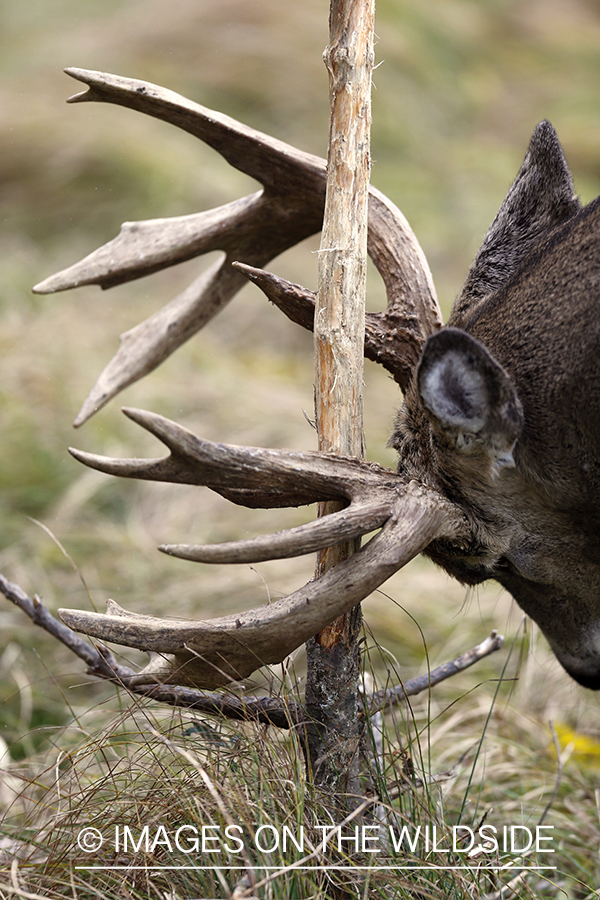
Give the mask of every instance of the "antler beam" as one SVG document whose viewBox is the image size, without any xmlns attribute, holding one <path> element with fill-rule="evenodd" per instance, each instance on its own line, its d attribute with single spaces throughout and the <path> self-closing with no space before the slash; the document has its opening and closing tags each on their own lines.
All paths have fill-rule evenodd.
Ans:
<svg viewBox="0 0 600 900">
<path fill-rule="evenodd" d="M 161 619 L 129 613 L 110 600 L 105 614 L 74 610 L 59 609 L 60 618 L 71 628 L 97 638 L 148 651 L 151 656 L 150 662 L 137 676 L 136 683 L 159 682 L 213 688 L 247 677 L 259 667 L 279 662 L 311 636 L 361 601 L 437 537 L 456 535 L 465 526 L 462 516 L 450 503 L 443 504 L 434 492 L 414 482 L 403 485 L 389 511 L 389 517 L 378 534 L 355 555 L 328 571 L 325 575 L 283 599 L 259 609 L 202 622 Z"/>
<path fill-rule="evenodd" d="M 37 293 L 50 293 L 87 284 L 99 284 L 103 289 L 135 279 L 213 250 L 222 250 L 225 256 L 159 312 L 121 336 L 119 350 L 97 380 L 74 423 L 80 425 L 125 387 L 149 373 L 220 311 L 244 284 L 243 275 L 231 267 L 236 259 L 257 268 L 321 228 L 325 190 L 325 161 L 295 148 L 153 84 L 103 73 L 71 68 L 66 73 L 89 87 L 68 102 L 108 102 L 134 109 L 179 127 L 210 145 L 232 165 L 262 183 L 263 190 L 213 210 L 188 216 L 123 224 L 120 235 L 78 263 L 36 285 Z M 441 317 L 426 259 L 403 214 L 383 195 L 371 187 L 369 203 L 369 252 L 385 283 L 388 300 L 387 317 L 403 347 L 405 361 L 394 376 L 404 388 L 426 337 L 441 326 Z"/>
<path fill-rule="evenodd" d="M 270 508 L 305 505 L 322 500 L 353 500 L 372 501 L 377 488 L 398 484 L 399 479 L 393 471 L 372 463 L 315 452 L 250 448 L 205 441 L 171 420 L 150 412 L 134 409 L 123 409 L 126 415 L 158 438 L 171 452 L 167 458 L 146 460 L 134 459 L 117 460 L 69 448 L 72 455 L 85 464 L 108 474 L 147 480 L 207 486 L 236 503 L 251 508 Z"/>
</svg>

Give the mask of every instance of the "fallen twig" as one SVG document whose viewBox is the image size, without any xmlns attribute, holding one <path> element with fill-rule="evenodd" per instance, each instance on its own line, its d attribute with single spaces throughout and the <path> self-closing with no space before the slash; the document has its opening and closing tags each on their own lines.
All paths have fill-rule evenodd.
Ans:
<svg viewBox="0 0 600 900">
<path fill-rule="evenodd" d="M 285 729 L 296 728 L 305 725 L 307 717 L 302 705 L 288 697 L 242 697 L 227 693 L 208 693 L 201 690 L 166 684 L 140 684 L 135 681 L 137 672 L 118 663 L 109 649 L 103 645 L 93 646 L 52 615 L 37 595 L 32 599 L 18 586 L 0 574 L 0 592 L 26 614 L 33 622 L 62 643 L 85 663 L 89 674 L 123 687 L 133 695 L 145 697 L 178 708 L 191 709 L 211 715 L 220 715 L 233 720 L 252 721 Z M 405 701 L 463 670 L 501 647 L 503 638 L 494 631 L 488 638 L 471 650 L 424 675 L 415 677 L 400 685 L 363 696 L 360 705 L 369 716 L 391 705 Z"/>
<path fill-rule="evenodd" d="M 460 655 L 454 659 L 422 675 L 409 680 L 405 683 L 378 691 L 370 696 L 366 704 L 371 715 L 377 711 L 401 702 L 405 702 L 408 698 L 424 691 L 464 670 L 502 647 L 504 638 L 494 629 L 489 637 L 472 649 Z"/>
</svg>

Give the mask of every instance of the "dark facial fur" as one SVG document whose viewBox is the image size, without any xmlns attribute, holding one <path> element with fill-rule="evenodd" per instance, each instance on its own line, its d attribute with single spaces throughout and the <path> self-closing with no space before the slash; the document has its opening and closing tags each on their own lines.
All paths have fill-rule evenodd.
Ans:
<svg viewBox="0 0 600 900">
<path fill-rule="evenodd" d="M 396 423 L 391 442 L 399 451 L 398 472 L 429 484 L 460 505 L 471 524 L 472 540 L 459 545 L 437 541 L 426 552 L 460 581 L 472 585 L 491 577 L 501 583 L 541 628 L 562 664 L 582 685 L 600 688 L 600 199 L 581 209 L 557 136 L 547 122 L 535 129 L 527 156 L 470 269 L 447 326 L 428 340 Z"/>
</svg>

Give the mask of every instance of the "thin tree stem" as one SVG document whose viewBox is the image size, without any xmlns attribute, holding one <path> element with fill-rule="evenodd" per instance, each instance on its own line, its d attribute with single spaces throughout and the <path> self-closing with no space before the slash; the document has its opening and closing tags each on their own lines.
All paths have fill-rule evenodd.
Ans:
<svg viewBox="0 0 600 900">
<path fill-rule="evenodd" d="M 370 96 L 373 55 L 374 0 L 331 0 L 329 45 L 324 55 L 330 81 L 330 118 L 327 189 L 319 261 L 319 279 L 314 321 L 315 372 L 315 406 L 320 450 L 364 458 L 363 407 L 363 368 L 367 251 L 367 224 L 370 163 Z M 312 638 L 307 645 L 307 709 L 315 724 L 309 735 L 309 756 L 315 785 L 339 796 L 358 793 L 358 758 L 359 736 L 358 695 L 360 668 L 358 645 L 361 628 L 361 613 L 359 605 Z M 358 540 L 322 550 L 317 561 L 316 578 L 359 549 Z M 329 503 L 320 505 L 321 516 L 340 508 Z"/>
</svg>

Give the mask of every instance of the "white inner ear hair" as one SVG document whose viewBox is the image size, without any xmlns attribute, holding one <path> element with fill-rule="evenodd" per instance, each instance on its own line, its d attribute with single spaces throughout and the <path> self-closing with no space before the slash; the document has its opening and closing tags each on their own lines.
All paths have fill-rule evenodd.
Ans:
<svg viewBox="0 0 600 900">
<path fill-rule="evenodd" d="M 441 359 L 433 363 L 426 372 L 421 382 L 421 392 L 424 405 L 443 423 L 452 427 L 464 429 L 472 433 L 478 433 L 484 426 L 488 409 L 488 397 L 484 378 L 481 373 L 467 364 L 462 354 L 450 351 Z"/>
</svg>

